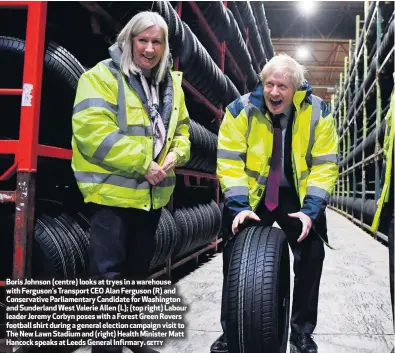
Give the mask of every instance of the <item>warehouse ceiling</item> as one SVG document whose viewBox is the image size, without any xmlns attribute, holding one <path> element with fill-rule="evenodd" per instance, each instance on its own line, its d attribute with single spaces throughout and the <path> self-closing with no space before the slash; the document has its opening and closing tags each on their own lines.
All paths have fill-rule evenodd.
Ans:
<svg viewBox="0 0 395 353">
<path fill-rule="evenodd" d="M 349 55 L 349 39 L 355 41 L 357 14 L 364 20 L 364 1 L 308 1 L 263 1 L 267 19 L 275 52 L 285 52 L 294 57 L 308 69 L 306 77 L 314 88 L 316 94 L 329 101 L 332 93 L 339 85 L 339 74 L 344 71 L 344 58 Z M 99 1 L 81 2 L 61 2 L 49 2 L 47 28 L 56 34 L 56 40 L 74 53 L 89 67 L 94 65 L 98 59 L 107 56 L 107 44 L 115 39 L 115 34 L 122 28 L 122 24 L 135 13 L 144 7 L 151 8 L 154 2 Z M 0 33 L 5 27 L 8 35 L 24 37 L 25 31 L 26 18 L 21 18 L 19 23 L 15 16 L 10 16 L 4 11 L 0 16 Z M 304 59 L 298 58 L 297 51 L 304 47 L 309 51 Z M 304 4 L 306 8 L 311 10 L 309 15 L 299 10 L 300 4 Z M 190 6 L 183 6 L 183 21 L 190 11 Z M 192 14 L 187 22 L 192 23 L 196 17 Z M 177 8 L 179 1 L 171 1 L 173 7 Z M 84 39 L 76 42 L 74 35 Z M 70 22 L 70 15 L 74 20 Z M 17 21 L 20 25 L 14 25 Z"/>
<path fill-rule="evenodd" d="M 340 72 L 344 72 L 344 58 L 349 55 L 349 40 L 355 41 L 356 33 L 356 18 L 358 14 L 363 21 L 364 15 L 364 1 L 270 1 L 264 1 L 264 5 L 275 53 L 285 52 L 293 57 L 306 67 L 308 71 L 306 77 L 314 89 L 315 94 L 330 102 L 331 96 L 339 85 L 339 78 Z"/>
</svg>

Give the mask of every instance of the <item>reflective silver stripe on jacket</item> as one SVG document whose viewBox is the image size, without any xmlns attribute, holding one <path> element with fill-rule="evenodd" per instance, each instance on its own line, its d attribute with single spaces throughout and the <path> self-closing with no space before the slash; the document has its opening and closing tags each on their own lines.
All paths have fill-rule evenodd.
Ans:
<svg viewBox="0 0 395 353">
<path fill-rule="evenodd" d="M 310 125 L 310 129 L 309 144 L 307 150 L 306 157 L 306 161 L 309 168 L 311 168 L 312 162 L 312 158 L 311 154 L 313 143 L 314 145 L 315 137 L 315 129 L 317 125 L 321 115 L 321 105 L 322 99 L 314 95 L 312 95 L 312 115 Z"/>
<path fill-rule="evenodd" d="M 93 157 L 98 159 L 102 161 L 106 156 L 115 144 L 123 137 L 125 137 L 124 132 L 123 134 L 119 128 L 106 136 L 97 149 L 93 155 Z M 145 126 L 141 125 L 127 126 L 127 136 L 146 136 L 147 130 Z"/>
<path fill-rule="evenodd" d="M 234 151 L 231 151 L 222 149 L 218 149 L 217 152 L 217 158 L 232 160 L 237 160 L 235 161 L 242 160 L 245 164 L 246 158 L 246 153 Z"/>
<path fill-rule="evenodd" d="M 253 171 L 249 169 L 246 168 L 246 173 L 248 176 L 253 178 L 256 179 L 256 182 L 261 185 L 266 185 L 267 177 L 259 174 L 257 171 Z"/>
<path fill-rule="evenodd" d="M 130 136 L 147 136 L 147 130 L 151 127 L 147 127 L 144 125 L 130 125 L 128 126 L 127 127 L 127 135 Z"/>
<path fill-rule="evenodd" d="M 117 105 L 114 104 L 106 101 L 102 98 L 89 98 L 83 100 L 76 105 L 73 110 L 73 114 L 75 114 L 89 108 L 96 107 L 104 108 L 105 109 L 109 111 L 115 115 L 117 115 L 118 110 Z"/>
<path fill-rule="evenodd" d="M 143 189 L 149 189 L 150 185 L 148 181 L 142 176 L 138 178 L 128 178 L 123 176 L 111 174 L 92 172 L 75 172 L 74 174 L 77 182 L 84 183 L 89 183 L 108 184 L 127 188 L 140 190 Z M 166 187 L 175 185 L 176 181 L 176 177 L 167 177 L 159 183 L 156 187 Z"/>
<path fill-rule="evenodd" d="M 142 177 L 141 179 L 127 178 L 123 176 L 112 174 L 101 173 L 93 172 L 74 172 L 77 182 L 90 183 L 109 184 L 121 187 L 129 188 L 134 189 L 150 189 L 150 183 Z"/>
<path fill-rule="evenodd" d="M 312 196 L 316 196 L 322 198 L 327 202 L 329 201 L 330 195 L 327 191 L 323 189 L 316 186 L 309 186 L 307 189 L 307 194 Z"/>
<path fill-rule="evenodd" d="M 338 158 L 336 154 L 327 154 L 329 155 L 325 155 L 314 157 L 312 159 L 312 165 L 318 165 L 323 164 L 327 162 L 332 162 L 336 164 L 338 163 Z"/>
<path fill-rule="evenodd" d="M 248 196 L 248 187 L 240 186 L 234 186 L 236 187 L 231 187 L 226 189 L 224 192 L 224 197 L 227 198 L 234 196 L 240 195 L 244 195 Z"/>
<path fill-rule="evenodd" d="M 104 65 L 110 70 L 117 79 L 118 81 L 118 95 L 117 99 L 118 111 L 117 118 L 120 129 L 122 132 L 127 133 L 127 123 L 126 108 L 125 91 L 121 74 L 120 73 L 113 65 L 111 60 L 107 60 L 103 61 Z"/>
<path fill-rule="evenodd" d="M 100 160 L 103 161 L 106 156 L 111 149 L 121 138 L 125 136 L 126 135 L 122 134 L 120 130 L 118 129 L 107 135 L 98 147 L 92 157 Z"/>
<path fill-rule="evenodd" d="M 98 106 L 103 107 L 111 111 L 116 115 L 119 127 L 119 129 L 109 134 L 101 143 L 93 155 L 93 157 L 103 161 L 104 159 L 111 149 L 120 139 L 126 135 L 129 136 L 149 136 L 152 131 L 152 127 L 141 125 L 127 125 L 125 91 L 121 75 L 112 65 L 110 59 L 103 62 L 105 65 L 118 80 L 118 97 L 117 106 L 98 98 L 84 100 L 75 107 L 75 110 L 80 109 L 84 109 L 90 106 Z"/>
</svg>

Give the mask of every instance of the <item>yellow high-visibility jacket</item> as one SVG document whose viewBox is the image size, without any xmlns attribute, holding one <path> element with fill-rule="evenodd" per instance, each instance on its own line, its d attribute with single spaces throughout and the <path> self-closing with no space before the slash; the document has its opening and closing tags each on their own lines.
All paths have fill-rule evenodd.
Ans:
<svg viewBox="0 0 395 353">
<path fill-rule="evenodd" d="M 265 107 L 262 84 L 258 84 L 255 90 L 237 99 L 228 106 L 218 136 L 217 172 L 224 198 L 224 203 L 234 216 L 244 210 L 255 210 L 264 196 L 266 184 L 269 173 L 273 142 L 273 127 L 271 117 Z M 301 203 L 301 210 L 315 221 L 325 208 L 338 176 L 338 137 L 335 127 L 334 120 L 326 104 L 319 98 L 311 94 L 311 89 L 307 83 L 294 94 L 293 103 L 295 112 L 292 129 L 292 165 L 294 182 Z"/>
<path fill-rule="evenodd" d="M 145 175 L 148 171 L 153 160 L 154 139 L 151 121 L 145 107 L 146 100 L 144 92 L 138 78 L 131 74 L 129 78 L 122 74 L 119 68 L 121 52 L 117 44 L 110 48 L 111 59 L 101 62 L 81 76 L 77 89 L 72 120 L 73 135 L 72 140 L 72 166 L 77 183 L 85 201 L 109 206 L 128 207 L 146 210 L 161 208 L 167 204 L 174 190 L 176 180 L 174 171 L 169 172 L 159 185 L 153 186 L 146 180 Z M 182 73 L 169 71 L 163 83 L 163 100 L 159 109 L 166 129 L 166 142 L 156 161 L 161 166 L 167 154 L 172 150 L 177 156 L 176 166 L 182 166 L 190 159 L 189 116 L 185 104 L 182 86 Z"/>
</svg>

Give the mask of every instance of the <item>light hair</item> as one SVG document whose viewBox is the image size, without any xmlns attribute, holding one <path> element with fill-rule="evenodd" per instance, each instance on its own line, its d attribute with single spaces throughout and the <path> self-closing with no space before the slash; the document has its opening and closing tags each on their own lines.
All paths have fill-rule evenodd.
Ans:
<svg viewBox="0 0 395 353">
<path fill-rule="evenodd" d="M 296 90 L 301 87 L 306 80 L 304 75 L 307 71 L 304 66 L 300 64 L 290 56 L 284 53 L 280 53 L 272 58 L 270 60 L 263 68 L 260 74 L 260 78 L 263 84 L 267 78 L 272 74 L 277 74 L 290 77 L 293 85 Z"/>
<path fill-rule="evenodd" d="M 127 76 L 141 72 L 141 69 L 134 63 L 133 56 L 133 38 L 150 27 L 156 25 L 162 29 L 164 36 L 165 48 L 161 59 L 160 60 L 156 76 L 158 82 L 162 81 L 165 75 L 165 71 L 169 54 L 168 31 L 168 27 L 162 16 L 157 13 L 148 11 L 144 11 L 135 15 L 125 26 L 118 35 L 117 42 L 122 50 L 121 63 L 121 71 Z"/>
</svg>

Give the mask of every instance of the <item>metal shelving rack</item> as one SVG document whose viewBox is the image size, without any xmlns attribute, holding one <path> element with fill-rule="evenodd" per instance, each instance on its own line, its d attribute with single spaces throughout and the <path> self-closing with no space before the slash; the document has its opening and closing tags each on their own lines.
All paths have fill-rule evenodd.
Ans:
<svg viewBox="0 0 395 353">
<path fill-rule="evenodd" d="M 72 150 L 39 144 L 38 139 L 42 77 L 43 71 L 45 34 L 46 28 L 47 2 L 4 2 L 0 1 L 0 6 L 15 7 L 28 10 L 26 33 L 26 45 L 24 61 L 23 89 L 1 89 L 0 94 L 22 95 L 22 103 L 19 140 L 6 140 L 0 141 L 0 154 L 14 154 L 15 158 L 13 165 L 0 176 L 0 181 L 9 178 L 12 174 L 17 173 L 17 185 L 15 191 L 0 191 L 0 203 L 15 202 L 16 207 L 14 237 L 13 278 L 25 278 L 30 272 L 31 247 L 34 229 L 36 176 L 38 157 L 51 157 L 57 159 L 71 160 Z M 197 19 L 200 26 L 214 45 L 216 52 L 215 61 L 221 71 L 225 73 L 225 61 L 235 77 L 244 89 L 245 94 L 247 90 L 247 80 L 244 76 L 231 52 L 227 48 L 226 43 L 219 41 L 196 3 L 192 1 L 187 3 L 179 1 L 177 5 L 177 15 L 182 18 L 182 6 L 190 6 Z M 176 174 L 183 176 L 185 186 L 212 188 L 215 200 L 219 205 L 220 195 L 220 188 L 216 175 L 183 169 L 176 169 Z M 162 270 L 153 274 L 154 278 L 163 274 L 171 275 L 171 270 L 194 258 L 198 259 L 199 255 L 210 250 L 217 251 L 221 239 L 217 238 L 213 242 L 191 254 L 179 260 L 170 259 Z M 219 128 L 224 112 L 222 106 L 215 106 L 184 78 L 183 83 L 183 88 L 190 93 L 193 99 L 204 105 L 214 114 Z M 108 23 L 114 31 L 118 31 L 121 27 L 120 23 L 100 7 L 98 3 L 80 3 L 90 12 L 97 14 Z M 252 58 L 258 66 L 262 64 L 262 59 L 258 62 L 249 39 L 249 30 L 248 25 L 243 35 Z M 175 62 L 175 70 L 179 68 L 179 62 L 178 57 Z M 5 281 L 1 278 L 0 285 L 4 286 Z M 172 200 L 168 207 L 172 211 Z M 227 7 L 227 1 L 223 1 L 224 6 Z"/>
<path fill-rule="evenodd" d="M 0 203 L 15 203 L 14 251 L 13 256 L 13 267 L 12 278 L 17 279 L 22 279 L 31 275 L 31 254 L 34 231 L 37 163 L 39 157 L 49 157 L 57 159 L 71 160 L 72 150 L 39 144 L 38 140 L 42 81 L 45 51 L 44 47 L 47 21 L 47 2 L 11 1 L 0 1 L 0 7 L 9 7 L 27 10 L 27 19 L 25 48 L 23 72 L 23 87 L 19 89 L 0 88 L 0 95 L 21 95 L 22 106 L 21 110 L 19 140 L 0 140 L 0 154 L 11 154 L 15 156 L 13 165 L 0 176 L 0 181 L 5 180 L 16 173 L 16 187 L 14 191 L 0 191 Z M 190 6 L 198 19 L 199 25 L 213 42 L 217 52 L 216 63 L 224 73 L 226 59 L 229 68 L 244 88 L 244 94 L 247 90 L 247 81 L 232 54 L 227 48 L 225 42 L 219 42 L 196 3 L 179 1 L 177 7 L 177 14 L 181 19 L 182 11 L 182 6 Z M 220 187 L 216 175 L 183 169 L 176 169 L 176 174 L 183 176 L 185 186 L 212 188 L 217 205 L 220 200 Z M 211 250 L 217 252 L 218 246 L 222 239 L 217 237 L 213 242 L 189 255 L 177 260 L 170 258 L 163 269 L 150 276 L 157 277 L 164 274 L 170 275 L 173 269 L 192 259 L 198 260 L 200 255 Z M 224 113 L 222 106 L 216 107 L 186 80 L 183 78 L 183 88 L 191 93 L 194 99 L 203 104 L 215 115 L 219 127 Z M 81 6 L 105 18 L 109 25 L 117 32 L 120 28 L 120 24 L 107 13 L 96 3 L 81 2 Z M 248 27 L 243 35 L 252 58 L 258 66 L 262 61 L 258 62 L 248 37 L 249 31 Z M 28 348 L 20 347 L 16 352 L 27 352 Z M 5 279 L 0 278 L 0 286 L 5 287 Z M 12 347 L 5 347 L 5 352 L 12 353 Z M 178 70 L 179 60 L 177 58 L 174 69 Z M 172 211 L 172 200 L 168 207 Z M 223 6 L 227 6 L 226 0 Z"/>
<path fill-rule="evenodd" d="M 383 100 L 383 87 L 381 81 L 384 69 L 394 71 L 394 52 L 395 46 L 392 41 L 390 51 L 380 63 L 378 53 L 383 43 L 386 27 L 388 32 L 389 24 L 393 26 L 394 11 L 392 7 L 392 15 L 385 22 L 382 14 L 388 14 L 388 8 L 385 13 L 383 8 L 390 5 L 383 1 L 370 2 L 365 0 L 365 7 L 364 12 L 365 21 L 361 21 L 360 17 L 356 16 L 356 37 L 354 43 L 350 43 L 350 55 L 345 58 L 344 71 L 340 76 L 339 91 L 337 95 L 332 95 L 332 112 L 336 122 L 339 134 L 339 148 L 340 162 L 339 175 L 329 207 L 337 211 L 382 240 L 388 241 L 387 235 L 380 232 L 372 232 L 371 224 L 364 215 L 364 210 L 376 203 L 380 195 L 380 179 L 383 150 L 379 143 L 379 132 L 382 122 L 389 107 L 389 103 Z M 366 148 L 362 148 L 360 161 L 356 160 L 356 151 L 361 144 L 366 142 L 369 135 L 375 129 L 375 135 L 374 152 L 370 154 L 366 153 Z M 355 203 L 360 202 L 360 218 L 355 213 Z"/>
<path fill-rule="evenodd" d="M 38 140 L 42 81 L 45 51 L 44 47 L 47 21 L 47 2 L 0 1 L 0 7 L 9 7 L 27 10 L 27 19 L 25 48 L 23 72 L 23 87 L 19 89 L 0 88 L 0 95 L 21 95 L 22 103 L 20 121 L 19 140 L 0 140 L 0 154 L 11 154 L 15 156 L 13 165 L 0 176 L 0 181 L 7 179 L 16 173 L 16 187 L 14 191 L 0 191 L 0 203 L 15 203 L 14 240 L 13 266 L 12 277 L 22 279 L 31 275 L 31 252 L 34 233 L 36 181 L 37 169 L 37 162 L 39 157 L 50 157 L 56 159 L 71 160 L 72 150 L 39 144 Z M 177 14 L 181 19 L 182 13 L 182 6 L 189 6 L 197 17 L 199 25 L 211 40 L 216 51 L 216 63 L 222 72 L 225 72 L 225 61 L 235 77 L 243 88 L 245 94 L 247 90 L 247 81 L 232 54 L 228 49 L 225 42 L 219 42 L 196 2 L 186 2 L 179 1 L 177 5 Z M 195 171 L 181 169 L 176 169 L 176 174 L 183 176 L 184 186 L 211 188 L 216 202 L 220 202 L 220 187 L 216 175 Z M 200 255 L 209 251 L 217 252 L 218 246 L 222 239 L 217 237 L 213 242 L 202 248 L 196 250 L 192 253 L 179 259 L 169 259 L 163 269 L 152 274 L 151 277 L 158 277 L 165 274 L 170 276 L 173 269 L 193 259 L 199 260 Z M 214 105 L 196 89 L 184 77 L 183 82 L 183 88 L 190 93 L 193 99 L 206 106 L 215 116 L 219 128 L 224 112 L 224 107 Z M 121 28 L 120 24 L 100 7 L 98 3 L 91 3 L 81 2 L 81 6 L 105 20 L 116 33 Z M 248 25 L 243 36 L 253 61 L 258 66 L 262 64 L 262 59 L 258 61 L 249 39 L 249 30 Z M 5 279 L 0 278 L 0 286 L 5 287 Z M 176 58 L 175 69 L 179 68 L 179 60 Z M 6 347 L 6 352 L 11 353 L 13 347 Z M 17 352 L 28 351 L 21 347 Z M 172 211 L 172 200 L 168 207 Z M 227 0 L 223 4 L 227 8 Z"/>
<path fill-rule="evenodd" d="M 38 157 L 54 151 L 48 146 L 38 145 L 38 133 L 43 65 L 47 6 L 47 2 L 6 2 L 0 1 L 0 7 L 12 7 L 27 11 L 26 40 L 23 73 L 23 87 L 19 89 L 0 88 L 0 95 L 21 95 L 21 108 L 19 140 L 12 140 L 0 141 L 0 150 L 2 154 L 11 154 L 15 155 L 14 164 L 0 177 L 1 181 L 13 173 L 17 173 L 16 191 L 0 191 L 0 203 L 15 203 L 15 219 L 13 265 L 13 278 L 22 279 L 30 275 L 32 237 L 34 222 L 35 194 L 35 185 Z M 5 352 L 12 353 L 12 347 L 6 347 Z M 0 285 L 5 287 L 5 281 L 1 278 Z M 16 352 L 27 351 L 21 347 Z"/>
<path fill-rule="evenodd" d="M 22 95 L 19 140 L 6 140 L 0 141 L 0 148 L 1 154 L 13 154 L 15 158 L 14 163 L 0 178 L 1 181 L 16 171 L 17 175 L 17 185 L 15 191 L 0 191 L 0 203 L 15 202 L 15 244 L 13 277 L 22 279 L 29 271 L 29 260 L 28 251 L 30 247 L 34 213 L 35 179 L 35 173 L 37 169 L 37 158 L 50 150 L 49 146 L 38 145 L 38 124 L 40 113 L 41 81 L 43 68 L 44 46 L 47 4 L 46 2 L 27 2 L 0 2 L 0 7 L 15 7 L 28 12 L 26 32 L 26 47 L 24 59 L 23 78 L 23 88 L 17 89 L 0 88 L 0 95 Z M 4 280 L 0 282 L 4 286 Z"/>
<path fill-rule="evenodd" d="M 243 85 L 246 93 L 246 80 L 231 53 L 227 48 L 226 43 L 219 41 L 211 28 L 197 4 L 193 1 L 185 2 L 179 1 L 177 5 L 177 14 L 182 19 L 182 6 L 188 4 L 197 18 L 200 28 L 204 30 L 206 34 L 214 45 L 216 51 L 215 62 L 223 73 L 225 70 L 225 60 L 229 60 L 231 69 Z M 155 273 L 150 277 L 154 278 L 164 274 L 171 275 L 171 270 L 176 268 L 189 261 L 195 259 L 198 263 L 200 255 L 212 251 L 217 252 L 219 243 L 223 240 L 217 236 L 215 240 L 203 248 L 196 251 L 189 255 L 177 260 L 169 259 L 165 267 L 160 271 Z M 216 176 L 200 172 L 181 169 L 176 169 L 176 174 L 184 176 L 184 183 L 187 187 L 191 186 L 191 178 L 196 181 L 193 186 L 202 187 L 201 180 L 209 181 L 207 187 L 212 187 L 215 192 L 216 203 L 219 204 L 220 196 L 220 189 L 219 182 Z M 183 77 L 183 88 L 193 95 L 194 99 L 207 107 L 216 116 L 218 127 L 221 123 L 222 117 L 224 113 L 222 106 L 216 107 Z M 179 70 L 179 58 L 175 59 L 175 70 Z M 223 1 L 224 6 L 227 7 L 227 1 Z M 250 51 L 253 50 L 251 44 L 249 47 Z M 247 34 L 248 36 L 248 27 Z"/>
</svg>

